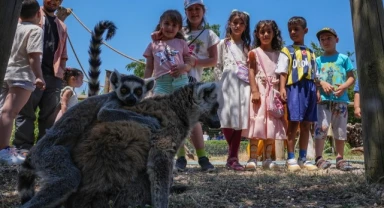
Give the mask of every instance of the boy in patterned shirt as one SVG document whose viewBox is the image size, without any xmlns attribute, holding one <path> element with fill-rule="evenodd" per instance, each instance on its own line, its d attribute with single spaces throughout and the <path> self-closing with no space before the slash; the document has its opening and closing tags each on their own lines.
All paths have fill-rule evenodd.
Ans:
<svg viewBox="0 0 384 208">
<path fill-rule="evenodd" d="M 280 73 L 280 91 L 282 99 L 287 102 L 288 116 L 288 128 L 287 132 L 288 136 L 287 147 L 288 150 L 287 165 L 288 170 L 294 172 L 302 169 L 311 170 L 315 170 L 318 168 L 306 160 L 307 150 L 309 138 L 311 122 L 312 123 L 317 121 L 317 109 L 316 86 L 314 82 L 316 71 L 315 56 L 311 49 L 304 45 L 304 37 L 308 30 L 305 18 L 294 16 L 288 20 L 288 31 L 293 44 L 283 48 L 282 51 L 287 57 L 285 62 L 278 61 L 287 66 L 277 66 L 280 68 L 286 68 L 286 73 Z M 296 133 L 300 125 L 299 148 L 299 157 L 296 161 L 294 150 Z"/>
<path fill-rule="evenodd" d="M 318 121 L 315 126 L 316 166 L 321 169 L 328 169 L 331 165 L 330 161 L 322 159 L 322 153 L 324 148 L 324 144 L 330 124 L 332 124 L 333 133 L 335 141 L 337 155 L 336 160 L 336 168 L 340 170 L 347 171 L 352 169 L 352 167 L 348 162 L 343 159 L 344 151 L 344 144 L 347 137 L 348 106 L 349 100 L 347 92 L 348 88 L 354 83 L 354 68 L 351 61 L 348 56 L 337 52 L 336 45 L 339 39 L 335 30 L 331 28 L 323 28 L 317 33 L 317 37 L 324 52 L 324 54 L 316 59 L 318 70 L 318 77 L 317 82 L 318 86 L 322 86 L 318 90 L 318 98 L 319 102 L 318 107 Z"/>
</svg>

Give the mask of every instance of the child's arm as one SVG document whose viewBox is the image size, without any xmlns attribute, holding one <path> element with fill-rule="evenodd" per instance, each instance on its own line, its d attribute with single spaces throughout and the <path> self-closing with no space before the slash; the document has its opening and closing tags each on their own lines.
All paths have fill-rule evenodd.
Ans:
<svg viewBox="0 0 384 208">
<path fill-rule="evenodd" d="M 171 70 L 170 75 L 174 77 L 178 77 L 181 75 L 189 72 L 194 65 L 195 67 L 196 60 L 192 58 L 191 54 L 189 52 L 189 48 L 186 42 L 187 41 L 182 41 L 183 46 L 182 50 L 183 54 L 183 63 L 177 64 L 171 66 Z"/>
<path fill-rule="evenodd" d="M 334 94 L 338 97 L 342 96 L 346 89 L 347 89 L 353 84 L 355 80 L 354 76 L 353 71 L 348 71 L 347 74 L 347 81 L 344 83 L 340 85 L 339 85 Z"/>
<path fill-rule="evenodd" d="M 361 118 L 361 114 L 360 101 L 360 95 L 358 91 L 355 91 L 354 98 L 354 113 L 355 117 L 360 118 Z"/>
<path fill-rule="evenodd" d="M 286 88 L 285 89 L 287 78 L 287 73 L 280 73 L 280 87 L 279 85 L 280 91 L 280 96 L 281 96 L 280 98 L 285 102 L 287 101 Z"/>
<path fill-rule="evenodd" d="M 45 82 L 43 78 L 40 59 L 41 53 L 35 52 L 33 53 L 29 53 L 28 55 L 29 59 L 29 63 L 31 68 L 33 72 L 36 77 L 35 84 L 37 88 L 44 90 L 45 88 Z"/>
<path fill-rule="evenodd" d="M 260 101 L 260 95 L 255 78 L 257 70 L 257 64 L 255 52 L 251 51 L 248 53 L 248 57 L 249 61 L 248 64 L 249 72 L 248 74 L 249 78 L 249 82 L 251 90 L 251 95 L 252 103 L 256 104 L 257 103 Z"/>
<path fill-rule="evenodd" d="M 144 78 L 148 78 L 152 77 L 154 68 L 154 60 L 153 56 L 151 57 L 146 57 L 146 66 L 144 74 Z"/>
</svg>

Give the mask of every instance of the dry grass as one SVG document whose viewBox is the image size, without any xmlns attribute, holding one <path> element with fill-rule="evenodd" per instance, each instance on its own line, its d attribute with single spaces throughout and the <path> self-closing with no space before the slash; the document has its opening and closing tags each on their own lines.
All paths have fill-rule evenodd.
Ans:
<svg viewBox="0 0 384 208">
<path fill-rule="evenodd" d="M 217 166 L 217 170 L 212 173 L 207 173 L 201 172 L 197 166 L 190 166 L 187 172 L 175 174 L 175 185 L 184 184 L 189 188 L 184 193 L 178 194 L 172 194 L 170 197 L 170 207 L 178 207 L 182 208 L 189 207 L 217 208 L 258 207 L 375 207 L 384 207 L 384 187 L 381 185 L 371 184 L 367 184 L 364 177 L 364 168 L 362 165 L 354 164 L 357 169 L 350 172 L 343 172 L 336 170 L 333 165 L 330 169 L 323 171 L 316 171 L 314 172 L 302 171 L 298 173 L 288 173 L 283 166 L 280 171 L 267 171 L 260 168 L 253 172 L 236 172 L 225 169 L 223 166 Z M 0 208 L 7 207 L 17 207 L 19 202 L 17 197 L 16 186 L 17 168 L 0 166 Z"/>
</svg>

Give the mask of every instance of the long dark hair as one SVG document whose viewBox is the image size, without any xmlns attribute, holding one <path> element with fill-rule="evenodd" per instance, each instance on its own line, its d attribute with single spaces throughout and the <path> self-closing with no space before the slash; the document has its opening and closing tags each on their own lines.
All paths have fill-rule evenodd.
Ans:
<svg viewBox="0 0 384 208">
<path fill-rule="evenodd" d="M 260 20 L 255 27 L 254 34 L 254 41 L 253 48 L 256 48 L 260 46 L 261 44 L 261 42 L 257 35 L 263 27 L 267 25 L 271 26 L 274 34 L 271 45 L 273 50 L 281 50 L 283 45 L 283 41 L 281 36 L 281 32 L 278 27 L 275 21 L 273 20 Z"/>
<path fill-rule="evenodd" d="M 160 17 L 159 22 L 155 29 L 155 31 L 159 31 L 161 26 L 161 23 L 166 20 L 170 20 L 172 22 L 180 26 L 179 30 L 176 35 L 175 38 L 180 39 L 186 40 L 185 39 L 181 29 L 182 27 L 182 15 L 176 10 L 166 10 Z"/>
<path fill-rule="evenodd" d="M 67 67 L 65 70 L 63 78 L 65 86 L 67 86 L 70 78 L 73 76 L 77 78 L 78 77 L 82 75 L 83 75 L 82 71 L 76 68 L 73 68 Z"/>
<path fill-rule="evenodd" d="M 239 11 L 235 10 L 237 11 L 232 11 L 228 19 L 226 27 L 226 36 L 225 34 L 226 41 L 230 39 L 231 37 L 231 33 L 232 33 L 230 25 L 232 21 L 236 16 L 240 17 L 243 21 L 245 25 L 245 29 L 241 35 L 241 39 L 242 39 L 244 45 L 244 49 L 246 48 L 248 51 L 251 43 L 250 26 L 250 20 L 249 15 L 244 12 Z"/>
</svg>

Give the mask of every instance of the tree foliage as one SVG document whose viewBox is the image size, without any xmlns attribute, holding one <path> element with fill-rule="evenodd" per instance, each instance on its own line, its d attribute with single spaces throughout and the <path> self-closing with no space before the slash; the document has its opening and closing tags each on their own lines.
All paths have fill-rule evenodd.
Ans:
<svg viewBox="0 0 384 208">
<path fill-rule="evenodd" d="M 145 64 L 140 62 L 132 62 L 126 65 L 126 68 L 129 72 L 133 72 L 133 74 L 139 77 L 143 78 L 144 76 L 145 68 Z M 145 62 L 145 60 L 143 59 L 139 59 L 139 61 Z"/>
</svg>

